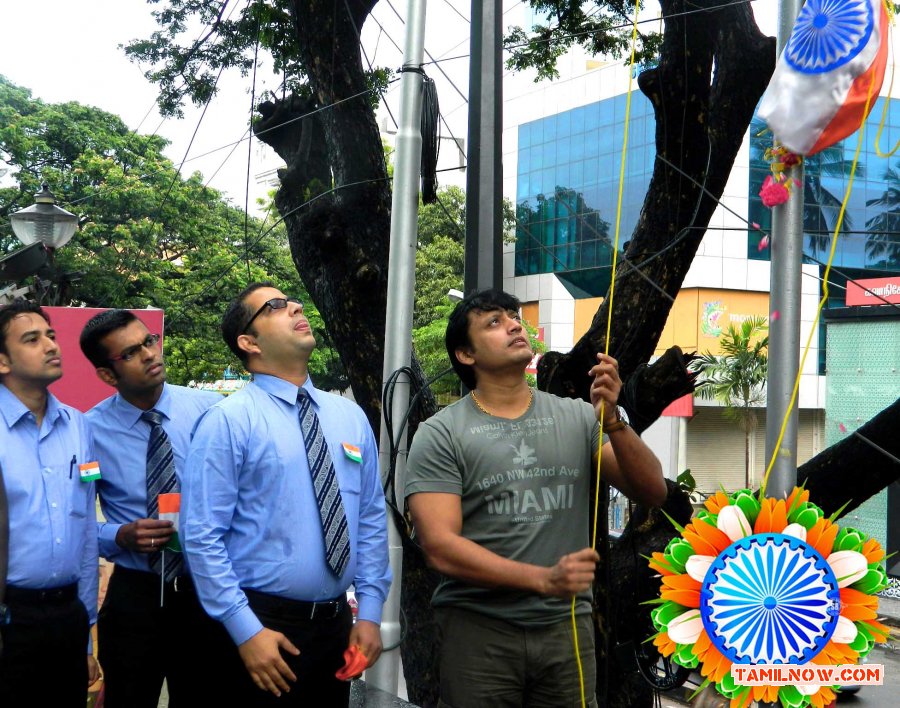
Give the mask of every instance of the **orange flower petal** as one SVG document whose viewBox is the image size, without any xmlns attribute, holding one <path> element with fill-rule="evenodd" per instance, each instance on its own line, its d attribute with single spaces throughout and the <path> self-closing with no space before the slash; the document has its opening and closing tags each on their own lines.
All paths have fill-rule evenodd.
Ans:
<svg viewBox="0 0 900 708">
<path fill-rule="evenodd" d="M 710 543 L 701 536 L 690 525 L 684 529 L 683 538 L 691 545 L 696 554 L 716 557 L 719 553 L 713 544 Z"/>
<path fill-rule="evenodd" d="M 787 516 L 787 508 L 785 500 L 777 500 L 772 511 L 771 526 L 771 533 L 781 533 L 786 527 L 788 523 Z"/>
<path fill-rule="evenodd" d="M 796 502 L 799 505 L 808 502 L 810 495 L 809 490 L 805 489 L 801 490 L 799 487 L 795 487 L 787 498 L 786 503 L 788 509 L 791 509 L 794 505 L 799 494 L 799 501 Z"/>
<path fill-rule="evenodd" d="M 662 580 L 663 585 L 677 590 L 687 590 L 699 592 L 702 586 L 700 582 L 686 574 L 665 576 Z"/>
<path fill-rule="evenodd" d="M 648 564 L 651 568 L 663 576 L 674 575 L 676 572 L 665 558 L 664 552 L 652 552 L 652 558 Z"/>
<path fill-rule="evenodd" d="M 660 594 L 662 599 L 666 601 L 671 601 L 684 607 L 696 609 L 700 607 L 700 594 L 698 591 L 676 590 L 663 587 Z"/>
<path fill-rule="evenodd" d="M 812 546 L 822 555 L 826 558 L 831 554 L 836 536 L 839 530 L 837 525 L 831 523 L 828 519 L 822 518 L 817 521 L 807 534 L 807 543 Z"/>
<path fill-rule="evenodd" d="M 866 541 L 861 550 L 861 553 L 866 557 L 867 563 L 871 564 L 872 563 L 879 562 L 885 556 L 885 552 L 876 539 L 871 538 Z"/>
<path fill-rule="evenodd" d="M 695 519 L 692 523 L 693 529 L 709 544 L 715 549 L 714 553 L 705 554 L 707 555 L 717 556 L 723 551 L 730 546 L 732 542 L 726 534 L 714 526 L 700 519 Z"/>
<path fill-rule="evenodd" d="M 862 623 L 870 632 L 875 640 L 882 643 L 887 642 L 890 636 L 890 628 L 883 624 L 874 620 L 862 621 Z"/>
<path fill-rule="evenodd" d="M 717 491 L 714 495 L 708 497 L 705 503 L 707 510 L 714 514 L 718 514 L 722 507 L 729 505 L 729 501 L 728 496 L 721 491 Z"/>
<path fill-rule="evenodd" d="M 818 692 L 810 696 L 810 703 L 817 708 L 824 708 L 832 704 L 836 699 L 836 694 L 830 687 L 822 686 Z"/>
<path fill-rule="evenodd" d="M 676 643 L 671 640 L 666 632 L 661 632 L 654 638 L 653 643 L 657 648 L 662 656 L 670 656 L 676 651 L 677 647 Z"/>
<path fill-rule="evenodd" d="M 761 507 L 754 526 L 754 533 L 758 534 L 771 532 L 771 522 L 772 508 L 774 505 L 774 500 L 767 498 L 762 500 Z"/>
</svg>

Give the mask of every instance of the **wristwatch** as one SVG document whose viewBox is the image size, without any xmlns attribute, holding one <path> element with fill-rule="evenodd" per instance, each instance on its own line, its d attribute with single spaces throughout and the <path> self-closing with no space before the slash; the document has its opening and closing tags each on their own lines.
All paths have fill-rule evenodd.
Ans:
<svg viewBox="0 0 900 708">
<path fill-rule="evenodd" d="M 616 414 L 616 419 L 612 422 L 604 425 L 603 432 L 607 433 L 607 434 L 621 430 L 629 426 L 628 417 L 624 410 L 620 406 L 616 406 L 615 410 Z"/>
</svg>

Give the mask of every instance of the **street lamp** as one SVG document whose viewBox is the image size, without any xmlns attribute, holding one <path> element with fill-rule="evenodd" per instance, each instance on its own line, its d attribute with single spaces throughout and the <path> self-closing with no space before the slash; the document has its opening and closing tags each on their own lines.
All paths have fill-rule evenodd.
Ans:
<svg viewBox="0 0 900 708">
<path fill-rule="evenodd" d="M 79 221 L 77 216 L 57 206 L 55 196 L 50 192 L 47 184 L 43 183 L 41 191 L 34 195 L 35 203 L 31 206 L 15 212 L 9 216 L 13 231 L 19 240 L 26 246 L 40 242 L 48 249 L 56 249 L 66 244 L 73 237 Z"/>
</svg>

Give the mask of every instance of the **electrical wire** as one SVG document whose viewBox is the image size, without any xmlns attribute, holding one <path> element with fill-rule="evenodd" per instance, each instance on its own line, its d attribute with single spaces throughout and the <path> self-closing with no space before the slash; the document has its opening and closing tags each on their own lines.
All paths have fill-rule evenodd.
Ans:
<svg viewBox="0 0 900 708">
<path fill-rule="evenodd" d="M 423 96 L 421 122 L 421 197 L 424 204 L 433 204 L 437 198 L 437 179 L 436 172 L 440 149 L 439 112 L 439 105 L 437 92 L 434 80 L 423 74 Z"/>
</svg>

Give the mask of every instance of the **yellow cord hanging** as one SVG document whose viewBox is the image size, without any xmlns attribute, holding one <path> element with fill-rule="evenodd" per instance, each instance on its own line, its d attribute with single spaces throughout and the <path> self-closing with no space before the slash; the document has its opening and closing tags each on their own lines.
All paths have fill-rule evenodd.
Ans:
<svg viewBox="0 0 900 708">
<path fill-rule="evenodd" d="M 611 326 L 616 278 L 617 257 L 620 233 L 629 129 L 632 92 L 640 0 L 635 0 L 629 67 L 630 67 L 624 121 L 624 133 L 621 157 L 612 263 L 604 354 L 609 354 Z M 591 547 L 596 551 L 600 490 L 600 478 L 603 430 L 605 407 L 602 407 L 599 422 L 600 431 L 598 438 L 595 474 L 596 479 L 594 503 L 594 517 L 591 538 Z M 578 673 L 581 702 L 582 708 L 586 708 L 586 700 L 583 669 L 580 654 L 575 610 L 577 597 L 572 598 L 571 609 L 571 618 L 573 634 L 574 650 Z"/>
<path fill-rule="evenodd" d="M 875 139 L 875 151 L 878 157 L 887 158 L 893 156 L 900 147 L 900 139 L 889 152 L 883 152 L 879 147 L 883 130 L 885 126 L 887 114 L 891 99 L 892 93 L 892 89 L 896 67 L 896 57 L 894 56 L 892 36 L 895 17 L 892 4 L 882 0 L 882 4 L 888 16 L 889 22 L 889 32 L 890 36 L 888 42 L 891 53 L 891 77 L 889 83 L 888 91 L 883 106 L 881 117 Z"/>
</svg>

